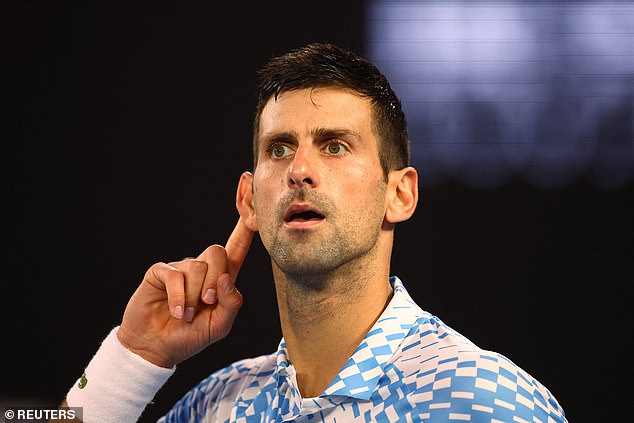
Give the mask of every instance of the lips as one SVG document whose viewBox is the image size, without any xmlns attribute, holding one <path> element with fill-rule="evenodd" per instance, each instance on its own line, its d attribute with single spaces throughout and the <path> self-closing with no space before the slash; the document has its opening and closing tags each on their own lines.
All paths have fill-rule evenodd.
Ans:
<svg viewBox="0 0 634 423">
<path fill-rule="evenodd" d="M 284 216 L 284 222 L 286 226 L 294 228 L 306 228 L 319 223 L 324 220 L 325 216 L 317 210 L 307 204 L 294 204 L 289 207 Z"/>
</svg>

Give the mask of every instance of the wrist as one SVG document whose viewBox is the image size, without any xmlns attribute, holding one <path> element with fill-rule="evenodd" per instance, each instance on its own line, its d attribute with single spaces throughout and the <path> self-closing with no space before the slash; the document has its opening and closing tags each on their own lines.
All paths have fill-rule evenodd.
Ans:
<svg viewBox="0 0 634 423">
<path fill-rule="evenodd" d="M 67 396 L 67 404 L 72 407 L 83 407 L 83 418 L 85 423 L 98 422 L 109 422 L 136 421 L 156 393 L 173 373 L 175 368 L 168 369 L 158 366 L 129 350 L 122 344 L 117 335 L 118 327 L 112 330 L 88 365 L 83 375 L 70 390 Z"/>
<path fill-rule="evenodd" d="M 135 345 L 128 339 L 141 339 L 144 337 L 136 336 L 132 333 L 122 324 L 122 325 L 118 327 L 116 334 L 118 340 L 121 345 L 134 354 L 146 361 L 156 366 L 167 369 L 173 368 L 177 363 L 171 361 L 162 354 L 157 354 L 150 348 L 142 348 Z"/>
</svg>

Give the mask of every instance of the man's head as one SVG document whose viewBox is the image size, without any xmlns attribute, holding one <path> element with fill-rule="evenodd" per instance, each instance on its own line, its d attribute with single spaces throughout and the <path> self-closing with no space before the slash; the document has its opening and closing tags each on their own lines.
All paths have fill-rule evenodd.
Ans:
<svg viewBox="0 0 634 423">
<path fill-rule="evenodd" d="M 409 218 L 414 211 L 417 201 L 417 172 L 407 165 L 408 153 L 405 120 L 398 101 L 384 77 L 369 62 L 332 46 L 312 45 L 274 60 L 262 70 L 255 130 L 255 166 L 253 174 L 243 173 L 238 189 L 237 206 L 248 227 L 257 231 L 274 264 L 274 271 L 294 280 L 305 279 L 302 285 L 315 287 L 336 274 L 364 271 L 387 279 L 391 250 L 394 224 Z"/>
<path fill-rule="evenodd" d="M 386 178 L 390 170 L 401 169 L 409 164 L 409 144 L 406 121 L 399 101 L 384 75 L 371 63 L 362 57 L 329 44 L 311 44 L 305 47 L 295 50 L 272 60 L 260 70 L 256 95 L 256 110 L 254 122 L 253 150 L 254 158 L 254 170 L 257 165 L 259 143 L 260 119 L 263 108 L 271 98 L 276 98 L 283 92 L 305 88 L 326 87 L 331 86 L 350 90 L 361 96 L 369 99 L 373 107 L 373 130 L 381 142 L 379 150 L 380 161 Z"/>
</svg>

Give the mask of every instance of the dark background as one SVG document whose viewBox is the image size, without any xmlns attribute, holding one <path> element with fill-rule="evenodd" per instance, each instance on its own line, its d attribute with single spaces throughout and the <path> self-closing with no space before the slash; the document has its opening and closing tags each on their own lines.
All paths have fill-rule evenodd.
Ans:
<svg viewBox="0 0 634 423">
<path fill-rule="evenodd" d="M 364 2 L 265 2 L 192 5 L 188 3 L 74 3 L 61 2 L 9 2 L 2 5 L 2 28 L 3 168 L 2 361 L 0 397 L 4 405 L 60 403 L 108 331 L 119 322 L 125 305 L 149 265 L 195 255 L 210 244 L 225 241 L 238 217 L 234 205 L 235 186 L 241 172 L 251 167 L 250 147 L 256 70 L 271 57 L 313 41 L 328 41 L 364 53 Z M 518 180 L 494 190 L 473 190 L 451 180 L 433 188 L 421 183 L 421 204 L 414 218 L 397 228 L 393 268 L 418 303 L 482 347 L 505 354 L 548 387 L 563 406 L 571 422 L 617 421 L 631 402 L 632 296 L 628 287 L 634 281 L 632 224 L 634 184 L 604 192 L 583 178 L 560 190 L 540 190 Z M 256 239 L 238 280 L 246 301 L 230 336 L 182 365 L 143 416 L 143 421 L 154 421 L 193 385 L 212 371 L 243 357 L 272 352 L 281 338 L 268 256 Z"/>
</svg>

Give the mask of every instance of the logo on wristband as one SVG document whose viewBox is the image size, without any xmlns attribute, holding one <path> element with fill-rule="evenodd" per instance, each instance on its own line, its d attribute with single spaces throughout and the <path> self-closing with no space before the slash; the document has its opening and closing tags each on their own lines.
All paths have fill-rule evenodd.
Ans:
<svg viewBox="0 0 634 423">
<path fill-rule="evenodd" d="M 85 388 L 88 382 L 86 375 L 86 373 L 84 372 L 81 377 L 78 383 L 78 388 L 81 389 Z"/>
</svg>

